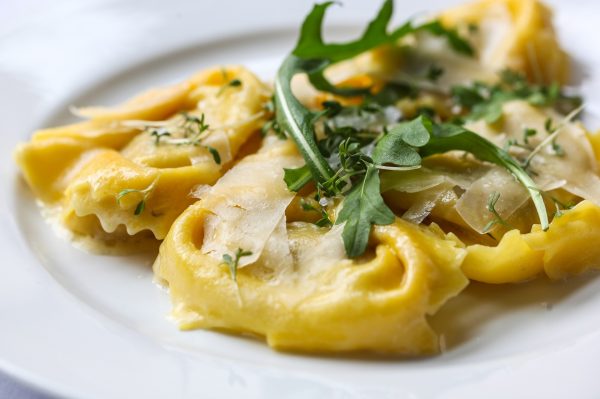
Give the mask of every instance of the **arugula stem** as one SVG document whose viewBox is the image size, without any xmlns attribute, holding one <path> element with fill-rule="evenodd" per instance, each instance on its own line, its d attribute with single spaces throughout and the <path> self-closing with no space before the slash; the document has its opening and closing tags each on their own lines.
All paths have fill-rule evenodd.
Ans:
<svg viewBox="0 0 600 399">
<path fill-rule="evenodd" d="M 275 104 L 277 111 L 276 117 L 279 124 L 292 138 L 296 143 L 298 148 L 317 182 L 323 182 L 332 178 L 334 174 L 332 169 L 320 152 L 315 139 L 315 133 L 313 123 L 314 119 L 314 115 L 299 102 L 292 92 L 291 81 L 294 75 L 302 71 L 299 66 L 304 63 L 299 58 L 293 55 L 289 55 L 284 61 L 279 70 L 275 80 Z"/>
<path fill-rule="evenodd" d="M 531 197 L 539 217 L 541 226 L 543 230 L 547 230 L 549 226 L 547 211 L 541 194 L 535 183 L 523 168 L 505 151 L 495 145 L 491 142 L 475 133 L 458 126 L 452 125 L 442 126 L 436 134 L 433 134 L 430 140 L 421 150 L 421 155 L 424 157 L 430 155 L 456 150 L 466 151 L 472 154 L 480 160 L 493 163 L 506 169 L 527 189 Z"/>
</svg>

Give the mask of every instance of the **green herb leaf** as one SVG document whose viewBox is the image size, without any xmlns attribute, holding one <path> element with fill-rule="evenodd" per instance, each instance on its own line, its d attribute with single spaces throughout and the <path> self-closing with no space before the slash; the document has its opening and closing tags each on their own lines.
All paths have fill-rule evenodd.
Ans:
<svg viewBox="0 0 600 399">
<path fill-rule="evenodd" d="M 498 224 L 503 225 L 507 227 L 511 227 L 508 222 L 503 219 L 495 208 L 496 204 L 500 197 L 500 193 L 494 191 L 494 192 L 490 193 L 486 207 L 488 211 L 493 215 L 493 219 L 483 228 L 483 232 L 487 233 L 492 230 L 493 227 Z"/>
<path fill-rule="evenodd" d="M 289 190 L 294 192 L 298 191 L 312 180 L 312 175 L 310 169 L 305 165 L 299 168 L 284 168 L 284 180 Z"/>
<path fill-rule="evenodd" d="M 393 0 L 385 0 L 378 14 L 369 24 L 362 36 L 356 40 L 345 43 L 325 44 L 322 37 L 322 24 L 326 10 L 333 2 L 316 4 L 303 23 L 298 41 L 296 46 L 280 67 L 275 80 L 275 106 L 277 123 L 294 139 L 316 182 L 320 184 L 333 180 L 334 172 L 318 149 L 313 125 L 316 115 L 304 107 L 292 93 L 291 80 L 297 73 L 306 73 L 317 89 L 332 91 L 332 85 L 326 82 L 323 73 L 328 66 L 353 57 L 382 44 L 394 42 L 407 34 L 422 30 L 426 30 L 436 35 L 446 36 L 453 48 L 465 50 L 465 45 L 454 31 L 444 29 L 438 21 L 414 27 L 410 21 L 389 33 L 386 30 L 393 11 Z"/>
<path fill-rule="evenodd" d="M 551 147 L 555 155 L 561 157 L 565 155 L 565 152 L 563 148 L 560 144 L 559 145 L 556 138 L 554 139 L 553 139 L 551 143 Z"/>
<path fill-rule="evenodd" d="M 429 141 L 433 126 L 432 121 L 427 117 L 422 115 L 410 121 L 397 125 L 388 131 L 390 135 L 400 135 L 407 144 L 416 147 L 421 147 L 427 144 Z"/>
<path fill-rule="evenodd" d="M 345 223 L 342 235 L 346 252 L 349 257 L 355 257 L 363 254 L 367 246 L 372 224 L 383 225 L 391 224 L 395 218 L 393 213 L 383 201 L 380 192 L 380 181 L 378 171 L 373 167 L 369 167 L 360 184 L 357 184 L 344 199 L 343 205 L 335 224 Z"/>
<path fill-rule="evenodd" d="M 252 255 L 252 252 L 248 251 L 238 248 L 236 252 L 233 257 L 228 254 L 222 254 L 222 264 L 228 265 L 233 282 L 237 282 L 237 270 L 239 266 L 240 259 L 245 256 L 249 256 Z"/>
<path fill-rule="evenodd" d="M 421 164 L 421 158 L 417 150 L 404 142 L 402 136 L 392 134 L 388 134 L 379 141 L 373 152 L 373 160 L 377 165 L 392 164 L 399 166 L 413 166 Z"/>
<path fill-rule="evenodd" d="M 556 129 L 555 125 L 554 127 L 554 122 L 552 118 L 548 117 L 545 121 L 544 125 L 546 132 L 550 134 L 554 132 Z"/>
<path fill-rule="evenodd" d="M 320 209 L 318 209 L 310 203 L 303 199 L 301 199 L 300 203 L 303 210 L 308 212 L 309 211 L 317 212 L 321 215 L 321 219 L 315 222 L 314 224 L 320 227 L 328 227 L 333 225 L 326 210 L 319 204 Z"/>
<path fill-rule="evenodd" d="M 145 210 L 146 204 L 147 199 L 154 189 L 159 178 L 156 178 L 149 186 L 144 189 L 127 189 L 121 190 L 116 196 L 116 200 L 119 204 L 123 197 L 130 194 L 135 193 L 139 194 L 142 198 L 138 203 L 134 211 L 134 215 L 139 216 Z"/>
<path fill-rule="evenodd" d="M 529 144 L 529 138 L 534 136 L 537 134 L 537 130 L 532 128 L 525 128 L 523 132 L 523 141 L 525 144 Z"/>
<path fill-rule="evenodd" d="M 476 82 L 467 86 L 458 86 L 452 88 L 453 100 L 459 105 L 468 111 L 467 119 L 472 120 L 484 119 L 489 123 L 496 123 L 502 116 L 502 105 L 508 101 L 519 99 L 526 101 L 535 106 L 552 106 L 562 113 L 569 113 L 581 105 L 581 98 L 577 96 L 570 96 L 561 92 L 559 85 L 555 83 L 547 86 L 529 83 L 524 75 L 511 70 L 505 70 L 500 73 L 500 80 L 497 84 L 491 85 L 481 82 Z"/>
<path fill-rule="evenodd" d="M 470 56 L 474 56 L 474 51 L 473 47 L 469 43 L 469 42 L 462 38 L 455 29 L 450 29 L 443 26 L 440 21 L 436 20 L 428 23 L 417 28 L 417 30 L 427 31 L 431 33 L 436 36 L 445 37 L 453 50 L 464 55 Z"/>
<path fill-rule="evenodd" d="M 241 87 L 242 85 L 242 81 L 239 79 L 233 79 L 229 81 L 224 85 L 222 86 L 217 94 L 217 97 L 221 95 L 227 88 L 234 87 Z M 227 76 L 226 72 L 225 75 L 226 76 Z"/>
<path fill-rule="evenodd" d="M 437 36 L 444 36 L 455 51 L 468 55 L 473 55 L 473 50 L 467 41 L 460 37 L 455 30 L 446 28 L 438 21 L 433 21 L 416 27 L 410 21 L 389 33 L 386 31 L 393 12 L 393 0 L 385 0 L 376 17 L 371 21 L 362 35 L 359 39 L 346 43 L 325 44 L 322 40 L 322 26 L 325 13 L 328 8 L 335 3 L 331 1 L 320 4 L 316 4 L 311 12 L 306 18 L 302 26 L 298 42 L 291 54 L 299 58 L 312 61 L 304 68 L 313 86 L 319 90 L 325 91 L 341 95 L 351 96 L 368 93 L 370 89 L 358 88 L 339 88 L 330 83 L 323 75 L 325 68 L 330 65 L 356 56 L 362 53 L 385 43 L 391 43 L 408 34 L 420 31 L 427 31 Z"/>
<path fill-rule="evenodd" d="M 546 231 L 549 226 L 547 213 L 544 202 L 539 190 L 531 178 L 523 168 L 505 151 L 479 135 L 460 126 L 449 124 L 434 125 L 432 137 L 429 142 L 420 151 L 422 157 L 454 150 L 460 150 L 468 152 L 472 154 L 480 160 L 490 162 L 500 166 L 506 169 L 514 175 L 528 190 L 539 216 L 542 229 Z"/>
<path fill-rule="evenodd" d="M 379 165 L 390 163 L 399 166 L 415 166 L 421 164 L 421 157 L 418 152 L 414 147 L 422 147 L 428 143 L 432 129 L 432 123 L 430 119 L 422 115 L 409 122 L 405 122 L 397 125 L 390 129 L 388 133 L 380 139 L 375 148 L 372 157 L 374 162 Z"/>
<path fill-rule="evenodd" d="M 155 138 L 155 144 L 157 147 L 160 143 L 161 138 L 171 136 L 171 134 L 167 129 L 163 128 L 157 128 L 159 129 L 154 129 L 150 131 L 150 135 Z"/>
<path fill-rule="evenodd" d="M 117 194 L 116 198 L 117 202 L 121 202 L 119 201 L 125 196 L 131 193 L 142 193 L 142 190 L 134 189 L 124 189 Z"/>
<path fill-rule="evenodd" d="M 205 148 L 209 151 L 213 158 L 215 163 L 217 164 L 221 164 L 221 158 L 219 153 L 218 150 L 213 147 L 209 146 L 205 146 Z"/>
<path fill-rule="evenodd" d="M 138 216 L 144 211 L 146 202 L 145 199 L 142 199 L 137 205 L 134 212 L 134 215 Z"/>
<path fill-rule="evenodd" d="M 434 64 L 432 64 L 428 69 L 425 78 L 433 82 L 435 82 L 443 75 L 444 71 L 444 69 Z"/>
</svg>

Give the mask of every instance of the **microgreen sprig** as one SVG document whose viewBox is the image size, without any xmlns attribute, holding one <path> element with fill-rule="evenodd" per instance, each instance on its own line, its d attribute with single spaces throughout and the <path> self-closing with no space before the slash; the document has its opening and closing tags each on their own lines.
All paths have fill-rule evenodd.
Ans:
<svg viewBox="0 0 600 399">
<path fill-rule="evenodd" d="M 237 271 L 239 266 L 240 258 L 253 255 L 251 251 L 243 250 L 242 248 L 238 248 L 236 252 L 232 255 L 228 254 L 222 254 L 222 263 L 228 266 L 232 279 L 237 283 Z"/>
<path fill-rule="evenodd" d="M 325 125 L 326 140 L 317 140 L 315 125 L 321 118 L 334 116 L 343 110 L 332 103 L 322 112 L 313 112 L 304 107 L 292 93 L 291 80 L 296 74 L 305 73 L 316 89 L 344 96 L 365 95 L 364 112 L 381 112 L 388 96 L 392 96 L 391 104 L 398 99 L 398 95 L 412 95 L 411 86 L 396 85 L 391 92 L 387 87 L 372 96 L 369 88 L 339 88 L 330 83 L 323 75 L 326 68 L 336 63 L 353 57 L 380 45 L 394 42 L 407 34 L 423 31 L 446 38 L 450 46 L 456 51 L 471 56 L 474 50 L 455 31 L 446 29 L 437 20 L 416 26 L 410 21 L 389 33 L 387 28 L 392 14 L 393 0 L 385 0 L 379 12 L 359 39 L 345 43 L 325 44 L 322 38 L 322 24 L 325 12 L 332 2 L 317 4 L 304 21 L 297 45 L 281 65 L 275 80 L 275 100 L 276 122 L 295 142 L 306 163 L 302 168 L 286 169 L 284 179 L 290 189 L 296 191 L 312 180 L 321 194 L 327 196 L 345 196 L 336 224 L 345 223 L 342 235 L 347 255 L 353 257 L 361 255 L 366 249 L 372 224 L 386 225 L 394 222 L 394 215 L 384 202 L 380 192 L 379 168 L 418 168 L 423 157 L 455 150 L 467 151 L 483 161 L 494 163 L 505 168 L 527 187 L 536 187 L 530 177 L 508 153 L 482 137 L 457 125 L 440 124 L 423 115 L 411 121 L 398 124 L 373 135 L 363 129 L 348 127 L 333 129 Z M 539 191 L 529 190 L 538 212 L 543 230 L 548 227 L 546 210 Z M 483 98 L 476 93 L 475 103 Z"/>
<path fill-rule="evenodd" d="M 128 195 L 135 193 L 141 195 L 141 200 L 137 204 L 134 210 L 134 215 L 138 216 L 142 214 L 146 207 L 146 203 L 149 197 L 154 190 L 157 184 L 158 178 L 156 178 L 149 186 L 144 189 L 125 189 L 120 191 L 116 196 L 116 200 L 119 205 L 122 199 L 122 198 Z"/>
<path fill-rule="evenodd" d="M 505 220 L 504 220 L 496 209 L 496 205 L 500 197 L 500 193 L 495 191 L 490 193 L 486 207 L 486 208 L 492 215 L 494 219 L 490 220 L 483 229 L 483 233 L 488 233 L 492 230 L 494 226 L 498 225 L 502 225 L 511 228 L 510 224 Z"/>
<path fill-rule="evenodd" d="M 158 147 L 161 143 L 173 145 L 188 145 L 204 147 L 211 155 L 216 164 L 221 164 L 221 156 L 216 148 L 202 144 L 206 134 L 211 127 L 206 123 L 204 113 L 199 117 L 183 111 L 180 115 L 180 122 L 176 125 L 171 127 L 167 126 L 160 126 L 151 128 L 147 128 L 151 135 L 155 140 L 154 144 Z M 176 134 L 180 134 L 184 137 L 172 137 Z"/>
<path fill-rule="evenodd" d="M 314 224 L 320 227 L 327 227 L 332 226 L 332 222 L 327 212 L 320 203 L 318 208 L 310 202 L 305 200 L 306 199 L 301 199 L 300 204 L 303 210 L 309 212 L 315 212 L 319 213 L 321 217 Z"/>
</svg>

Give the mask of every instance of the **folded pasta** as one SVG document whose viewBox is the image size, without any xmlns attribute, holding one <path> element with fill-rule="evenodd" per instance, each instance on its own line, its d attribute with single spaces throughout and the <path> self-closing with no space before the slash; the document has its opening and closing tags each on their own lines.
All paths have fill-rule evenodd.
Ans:
<svg viewBox="0 0 600 399">
<path fill-rule="evenodd" d="M 153 269 L 157 279 L 167 287 L 172 301 L 171 315 L 182 330 L 209 329 L 259 336 L 277 350 L 335 353 L 361 351 L 410 356 L 434 354 L 444 349 L 443 337 L 429 325 L 429 318 L 474 281 L 487 284 L 521 283 L 544 276 L 555 281 L 600 268 L 600 138 L 586 130 L 579 118 L 584 111 L 583 100 L 566 89 L 570 63 L 556 36 L 549 7 L 536 0 L 480 0 L 394 27 L 390 23 L 394 1 L 384 0 L 380 10 L 358 39 L 343 43 L 329 43 L 323 40 L 322 23 L 331 2 L 315 5 L 304 21 L 297 44 L 281 64 L 270 86 L 242 67 L 213 68 L 199 73 L 181 83 L 148 91 L 114 107 L 81 107 L 74 111 L 89 120 L 66 126 L 41 130 L 17 149 L 16 159 L 31 190 L 46 205 L 58 208 L 63 222 L 71 231 L 104 243 L 162 242 Z"/>
<path fill-rule="evenodd" d="M 235 160 L 245 144 L 249 145 L 264 121 L 266 113 L 264 107 L 269 95 L 269 89 L 246 69 L 239 67 L 203 71 L 182 83 L 148 91 L 116 107 L 90 107 L 77 109 L 76 113 L 91 119 L 86 122 L 35 132 L 32 140 L 18 148 L 16 158 L 24 173 L 25 178 L 36 194 L 49 205 L 59 205 L 63 222 L 77 234 L 98 236 L 98 230 L 109 234 L 124 228 L 121 238 L 149 230 L 157 240 L 164 238 L 173 220 L 196 199 L 190 194 L 197 185 L 214 183 Z M 230 85 L 231 81 L 244 82 L 238 85 Z M 97 222 L 90 222 L 89 217 L 95 218 Z"/>
</svg>

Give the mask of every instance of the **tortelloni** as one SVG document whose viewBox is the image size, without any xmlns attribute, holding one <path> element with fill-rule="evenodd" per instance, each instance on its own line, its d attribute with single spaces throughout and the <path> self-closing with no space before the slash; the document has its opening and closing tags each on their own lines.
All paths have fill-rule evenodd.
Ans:
<svg viewBox="0 0 600 399">
<path fill-rule="evenodd" d="M 157 239 L 163 239 L 174 219 L 196 199 L 189 194 L 197 185 L 214 183 L 240 154 L 251 149 L 257 132 L 264 123 L 266 113 L 264 106 L 270 95 L 269 89 L 251 73 L 242 67 L 206 69 L 181 83 L 145 92 L 116 107 L 96 107 L 80 108 L 75 112 L 91 119 L 85 122 L 35 132 L 31 141 L 20 146 L 16 153 L 16 159 L 33 191 L 47 204 L 61 208 L 61 219 L 74 233 L 106 240 L 122 240 L 138 233 L 144 234 L 149 232 Z"/>
<path fill-rule="evenodd" d="M 529 169 L 539 187 L 544 190 L 548 209 L 556 211 L 547 232 L 540 231 L 526 191 L 513 177 L 496 166 L 482 163 L 459 154 L 448 154 L 426 160 L 422 168 L 405 173 L 401 180 L 392 174 L 384 175 L 382 181 L 385 198 L 404 219 L 419 223 L 428 218 L 455 234 L 464 242 L 467 254 L 461 268 L 469 279 L 489 283 L 510 283 L 526 281 L 543 274 L 553 279 L 560 279 L 600 266 L 596 259 L 595 235 L 600 234 L 597 221 L 600 210 L 600 179 L 596 157 L 589 138 L 596 139 L 585 131 L 581 124 L 572 122 L 558 115 L 553 110 L 534 107 L 522 100 L 504 103 L 502 120 L 492 125 L 482 120 L 466 124 L 469 128 L 501 146 L 521 140 L 526 129 L 530 129 L 529 146 L 541 149 L 529 163 Z M 493 220 L 493 215 L 483 210 L 493 192 L 498 192 L 503 200 L 496 203 L 495 212 L 507 223 L 490 230 L 485 227 Z M 526 162 L 530 152 L 521 145 L 511 149 L 513 156 Z M 542 148 L 552 134 L 562 153 L 558 155 L 552 147 Z M 557 125 L 556 132 L 548 132 L 546 126 Z"/>
<path fill-rule="evenodd" d="M 173 315 L 182 328 L 214 328 L 264 335 L 270 345 L 279 349 L 309 351 L 348 351 L 365 350 L 407 354 L 427 354 L 439 351 L 439 340 L 425 319 L 466 286 L 467 280 L 459 269 L 466 252 L 459 242 L 436 229 L 415 225 L 400 219 L 388 226 L 379 226 L 374 230 L 369 252 L 352 261 L 345 256 L 339 226 L 328 229 L 297 220 L 286 224 L 285 211 L 292 198 L 283 181 L 283 167 L 289 167 L 301 161 L 290 142 L 269 144 L 260 152 L 241 161 L 178 218 L 162 245 L 155 266 L 156 275 L 168 283 L 174 306 Z M 235 279 L 222 259 L 224 254 L 234 254 L 236 248 L 243 248 L 252 254 L 241 258 Z"/>
<path fill-rule="evenodd" d="M 467 277 L 473 280 L 495 284 L 526 281 L 534 278 L 543 273 L 552 279 L 561 279 L 579 274 L 593 268 L 599 268 L 600 249 L 595 244 L 600 237 L 600 207 L 588 201 L 584 201 L 553 220 L 548 231 L 542 232 L 537 225 L 530 233 L 523 234 L 516 230 L 510 231 L 503 236 L 496 246 L 489 246 L 478 244 L 467 246 L 467 254 L 461 268 Z"/>
<path fill-rule="evenodd" d="M 484 69 L 495 71 L 507 68 L 524 72 L 532 81 L 540 83 L 566 83 L 569 77 L 569 62 L 567 54 L 562 50 L 556 37 L 552 23 L 552 12 L 546 5 L 537 0 L 479 0 L 475 2 L 459 6 L 442 13 L 441 19 L 444 24 L 456 27 L 466 34 L 470 31 L 478 51 L 478 58 Z"/>
<path fill-rule="evenodd" d="M 556 40 L 549 9 L 537 0 L 482 0 L 441 13 L 437 20 L 411 21 L 395 31 L 383 29 L 393 3 L 388 0 L 359 42 L 326 46 L 315 29 L 329 3 L 315 7 L 303 27 L 298 47 L 280 67 L 273 90 L 243 67 L 214 68 L 198 73 L 182 83 L 151 90 L 117 106 L 77 108 L 76 113 L 90 120 L 66 126 L 41 130 L 17 149 L 16 159 L 29 186 L 45 205 L 58 209 L 61 221 L 73 232 L 99 243 L 143 249 L 162 240 L 153 272 L 170 290 L 173 317 L 182 329 L 207 328 L 262 336 L 275 349 L 316 352 L 370 351 L 401 355 L 433 354 L 443 349 L 443 343 L 427 321 L 449 300 L 463 291 L 470 280 L 493 284 L 520 283 L 543 275 L 557 280 L 600 267 L 600 136 L 589 134 L 576 119 L 581 103 L 561 87 L 568 75 L 568 59 Z"/>
</svg>

